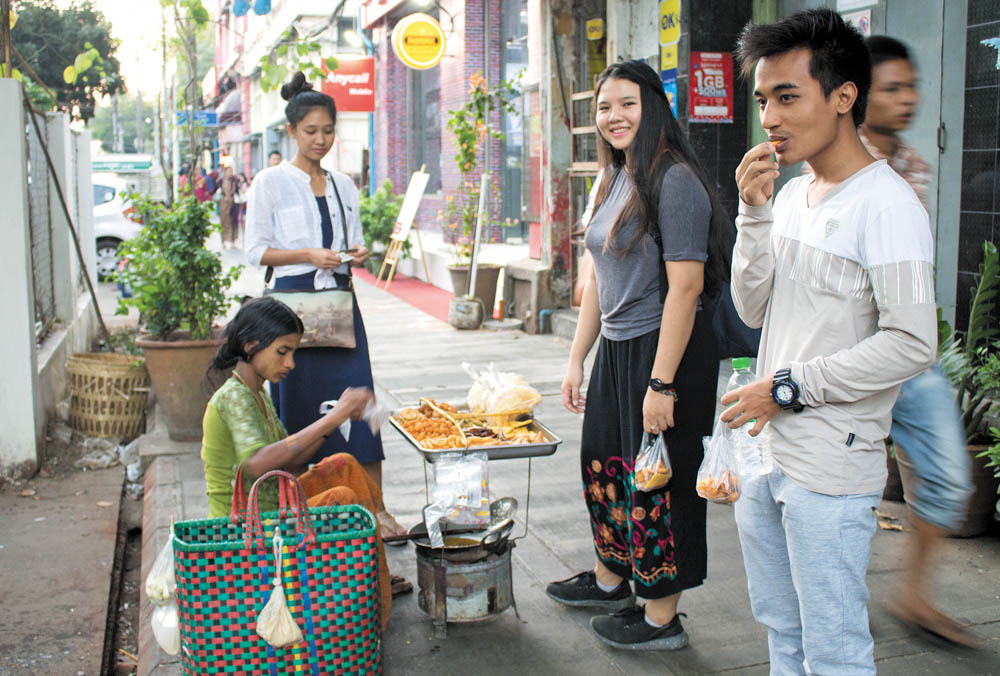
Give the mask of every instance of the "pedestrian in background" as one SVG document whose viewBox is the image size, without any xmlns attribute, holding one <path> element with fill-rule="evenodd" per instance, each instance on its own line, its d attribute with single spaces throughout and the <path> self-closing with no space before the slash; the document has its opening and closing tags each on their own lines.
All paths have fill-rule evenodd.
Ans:
<svg viewBox="0 0 1000 676">
<path fill-rule="evenodd" d="M 834 11 L 822 9 L 796 13 L 772 25 L 746 25 L 736 49 L 745 76 L 755 75 L 754 94 L 769 141 L 749 149 L 735 173 L 740 197 L 731 286 L 735 306 L 748 327 L 763 327 L 756 382 L 725 394 L 723 420 L 736 427 L 752 422 L 751 436 L 769 424 L 775 468 L 768 476 L 744 477 L 735 510 L 754 617 L 768 629 L 771 674 L 875 674 L 873 643 L 868 623 L 866 573 L 886 471 L 884 439 L 888 436 L 892 407 L 901 384 L 933 364 L 936 345 L 932 239 L 927 214 L 911 187 L 883 161 L 873 159 L 858 136 L 871 84 L 871 61 L 862 36 Z M 809 162 L 814 174 L 792 179 L 770 204 L 780 165 Z"/>
<path fill-rule="evenodd" d="M 318 290 L 334 286 L 353 290 L 349 267 L 340 256 L 350 252 L 354 265 L 361 265 L 368 256 L 361 229 L 358 191 L 351 179 L 342 173 L 326 171 L 320 163 L 332 147 L 335 138 L 336 108 L 333 98 L 312 88 L 300 71 L 280 89 L 286 102 L 287 133 L 295 142 L 298 150 L 292 160 L 263 170 L 255 177 L 248 195 L 246 245 L 248 263 L 254 266 L 273 266 L 276 290 Z M 355 296 L 353 302 L 354 348 L 310 347 L 297 352 L 299 367 L 279 384 L 272 385 L 271 394 L 279 414 L 289 432 L 294 433 L 313 423 L 319 416 L 320 403 L 337 398 L 349 387 L 374 387 L 364 322 Z M 384 453 L 380 436 L 364 425 L 354 425 L 348 442 L 339 434 L 333 434 L 317 449 L 313 462 L 338 452 L 349 452 L 360 462 L 381 490 Z M 402 535 L 406 532 L 387 511 L 377 515 L 383 536 Z"/>
<path fill-rule="evenodd" d="M 269 167 L 272 167 L 280 165 L 283 159 L 281 153 L 277 150 L 272 150 L 268 156 L 268 163 Z"/>
<path fill-rule="evenodd" d="M 225 166 L 220 181 L 219 195 L 220 195 L 218 206 L 220 218 L 222 243 L 224 247 L 235 248 L 238 230 L 238 221 L 233 219 L 233 212 L 238 185 L 238 181 L 231 166 Z"/>
<path fill-rule="evenodd" d="M 702 437 L 712 432 L 719 362 L 710 319 L 703 310 L 702 297 L 725 282 L 732 224 L 717 200 L 698 160 L 672 113 L 657 73 L 641 61 L 630 61 L 609 66 L 599 77 L 595 90 L 599 159 L 604 173 L 584 240 L 594 262 L 585 289 L 562 394 L 567 410 L 584 413 L 581 449 L 582 480 L 597 561 L 593 569 L 547 587 L 548 596 L 566 605 L 620 611 L 591 619 L 591 626 L 601 640 L 615 647 L 640 650 L 679 649 L 689 642 L 676 609 L 683 590 L 701 585 L 707 575 L 706 502 L 695 494 L 696 473 L 703 456 Z M 648 492 L 637 491 L 632 473 L 635 456 L 646 434 L 661 435 L 669 450 L 674 475 L 666 487 Z M 581 393 L 585 358 L 599 337 L 599 347 L 585 398 Z M 644 607 L 635 606 L 635 596 L 648 599 Z"/>
<path fill-rule="evenodd" d="M 903 383 L 892 411 L 891 437 L 898 453 L 901 448 L 912 465 L 918 483 L 907 496 L 913 530 L 903 585 L 891 598 L 889 610 L 904 622 L 917 626 L 958 645 L 975 648 L 980 642 L 955 620 L 938 610 L 931 602 L 931 564 L 942 537 L 961 526 L 967 504 L 974 488 L 971 479 L 971 461 L 965 446 L 964 432 L 953 388 L 937 364 L 933 369 Z M 873 36 L 866 40 L 872 59 L 872 86 L 866 117 L 859 136 L 875 159 L 884 159 L 909 184 L 925 207 L 930 175 L 929 164 L 898 135 L 912 124 L 919 98 L 916 66 L 906 45 L 888 36 Z"/>
</svg>

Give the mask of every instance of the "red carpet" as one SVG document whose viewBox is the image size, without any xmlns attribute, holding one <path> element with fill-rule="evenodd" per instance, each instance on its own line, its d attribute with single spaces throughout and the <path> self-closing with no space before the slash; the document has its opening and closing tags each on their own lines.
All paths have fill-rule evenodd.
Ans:
<svg viewBox="0 0 1000 676">
<path fill-rule="evenodd" d="M 449 321 L 449 307 L 453 294 L 417 279 L 397 273 L 393 278 L 388 290 L 390 294 L 434 317 L 446 323 Z M 352 271 L 356 279 L 375 285 L 376 277 L 363 268 L 356 268 Z M 384 283 L 380 283 L 377 288 L 384 288 Z"/>
</svg>

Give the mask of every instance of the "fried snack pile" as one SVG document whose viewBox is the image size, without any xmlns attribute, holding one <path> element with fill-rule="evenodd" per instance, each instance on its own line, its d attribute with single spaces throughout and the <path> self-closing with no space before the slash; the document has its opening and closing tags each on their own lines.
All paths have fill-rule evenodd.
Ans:
<svg viewBox="0 0 1000 676">
<path fill-rule="evenodd" d="M 709 476 L 698 479 L 696 486 L 698 495 L 708 500 L 718 503 L 734 503 L 739 497 L 739 481 L 735 472 L 725 471 L 718 476 Z"/>
<path fill-rule="evenodd" d="M 466 412 L 460 412 L 452 405 L 423 398 L 421 407 L 403 409 L 393 417 L 422 448 L 432 450 L 538 443 L 545 441 L 544 433 L 539 430 L 534 430 L 530 420 L 504 425 L 492 424 L 488 418 Z"/>
<path fill-rule="evenodd" d="M 636 468 L 635 473 L 635 480 L 637 490 L 646 492 L 665 487 L 672 477 L 672 472 L 671 468 L 658 458 L 655 463 L 648 464 Z"/>
</svg>

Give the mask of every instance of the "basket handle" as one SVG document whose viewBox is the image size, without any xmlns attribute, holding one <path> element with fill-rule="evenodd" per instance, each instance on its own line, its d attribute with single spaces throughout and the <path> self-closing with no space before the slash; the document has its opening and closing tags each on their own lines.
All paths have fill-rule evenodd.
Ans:
<svg viewBox="0 0 1000 676">
<path fill-rule="evenodd" d="M 241 523 L 245 520 L 247 505 L 247 494 L 245 486 L 243 465 L 241 463 L 237 468 L 234 481 L 230 518 L 233 523 Z"/>
<path fill-rule="evenodd" d="M 283 517 L 289 510 L 296 518 L 296 532 L 303 536 L 299 544 L 316 542 L 316 535 L 311 523 L 304 489 L 296 477 L 291 473 L 281 470 L 271 470 L 259 476 L 250 489 L 244 523 L 244 537 L 246 548 L 250 549 L 254 542 L 263 542 L 263 526 L 261 522 L 258 500 L 258 490 L 263 481 L 273 477 L 278 478 L 279 488 L 279 511 Z"/>
</svg>

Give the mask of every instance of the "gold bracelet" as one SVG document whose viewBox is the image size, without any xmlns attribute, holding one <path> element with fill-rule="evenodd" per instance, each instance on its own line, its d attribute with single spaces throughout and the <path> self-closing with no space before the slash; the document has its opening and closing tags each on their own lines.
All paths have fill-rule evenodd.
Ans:
<svg viewBox="0 0 1000 676">
<path fill-rule="evenodd" d="M 286 437 L 285 441 L 289 451 L 295 454 L 298 450 L 298 445 L 296 439 L 296 434 L 294 433 Z"/>
</svg>

